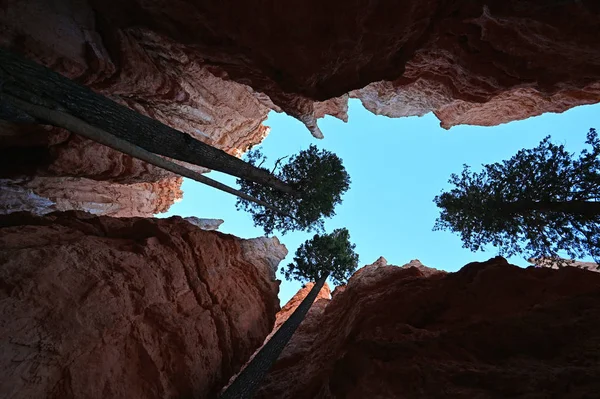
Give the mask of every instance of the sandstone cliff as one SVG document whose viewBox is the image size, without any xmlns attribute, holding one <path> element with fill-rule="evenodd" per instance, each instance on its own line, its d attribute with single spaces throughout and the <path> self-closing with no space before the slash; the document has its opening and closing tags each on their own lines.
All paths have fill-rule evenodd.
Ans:
<svg viewBox="0 0 600 399">
<path fill-rule="evenodd" d="M 177 7 L 167 0 L 90 1 L 95 12 L 104 17 L 109 25 L 125 31 L 133 27 L 167 37 L 192 49 L 215 71 L 264 93 L 280 108 L 311 125 L 316 119 L 314 102 L 341 96 L 375 82 L 388 81 L 389 85 L 368 88 L 369 109 L 384 109 L 390 103 L 397 103 L 385 112 L 403 115 L 435 111 L 445 127 L 460 123 L 496 124 L 548 111 L 560 111 L 578 104 L 599 102 L 600 52 L 597 32 L 600 27 L 600 4 L 593 0 L 564 1 L 524 0 L 402 0 L 393 2 L 329 1 L 308 0 L 280 7 L 269 1 L 240 2 L 231 0 L 215 2 L 186 2 Z"/>
<path fill-rule="evenodd" d="M 600 368 L 597 361 L 600 351 L 600 274 L 573 268 L 554 270 L 543 268 L 523 269 L 510 265 L 501 257 L 486 262 L 468 264 L 458 272 L 449 274 L 425 267 L 415 260 L 403 267 L 386 266 L 385 259 L 359 270 L 345 287 L 335 290 L 331 300 L 320 299 L 296 333 L 262 386 L 257 398 L 496 398 L 500 397 L 571 398 L 592 398 L 600 389 Z"/>
<path fill-rule="evenodd" d="M 574 260 L 560 259 L 564 264 L 560 264 L 556 260 L 547 258 L 537 259 L 531 258 L 527 261 L 532 264 L 538 267 L 545 267 L 553 269 L 558 269 L 562 267 L 574 267 L 584 269 L 584 270 L 600 272 L 600 265 L 594 262 L 572 261 Z"/>
<path fill-rule="evenodd" d="M 174 202 L 181 200 L 183 194 L 180 188 L 182 181 L 180 177 L 168 178 L 149 183 L 117 184 L 112 182 L 70 177 L 43 177 L 39 176 L 32 178 L 0 179 L 0 214 L 7 214 L 15 212 L 26 211 L 39 215 L 45 214 L 56 211 L 81 210 L 97 215 L 104 215 L 116 217 L 145 217 L 167 211 Z"/>
<path fill-rule="evenodd" d="M 278 283 L 275 279 L 275 269 L 288 252 L 276 238 L 245 240 L 215 232 L 207 232 L 180 218 L 158 219 L 93 217 L 82 213 L 69 212 L 37 217 L 16 214 L 0 217 L 0 396 L 6 398 L 155 398 L 212 397 L 245 362 L 272 328 L 278 308 Z"/>
<path fill-rule="evenodd" d="M 250 87 L 215 76 L 202 62 L 201 54 L 192 52 L 182 45 L 151 31 L 133 28 L 122 29 L 107 22 L 110 17 L 99 14 L 91 3 L 64 1 L 50 2 L 34 0 L 23 1 L 3 0 L 0 14 L 0 44 L 26 56 L 88 86 L 122 104 L 235 155 L 240 155 L 250 146 L 257 144 L 269 133 L 263 123 L 269 110 Z M 3 123 L 0 128 L 0 177 L 16 178 L 11 184 L 51 202 L 63 197 L 67 189 L 74 195 L 55 209 L 81 209 L 96 213 L 117 216 L 149 216 L 166 209 L 181 196 L 181 180 L 170 173 L 63 130 L 34 125 L 15 125 Z M 44 176 L 43 190 L 36 184 L 22 184 L 22 177 Z M 41 213 L 31 202 L 21 201 L 21 209 Z M 121 201 L 125 196 L 136 200 L 128 203 Z M 114 194 L 112 204 L 107 203 L 106 198 Z M 90 200 L 104 205 L 100 207 L 89 204 Z M 168 186 L 172 187 L 172 193 L 163 189 Z M 59 191 L 51 191 L 50 187 L 56 187 Z M 95 201 L 91 197 L 95 192 L 97 196 Z M 95 180 L 98 187 L 92 187 Z"/>
<path fill-rule="evenodd" d="M 0 1 L 0 44 L 39 62 L 119 102 L 211 144 L 237 155 L 263 139 L 269 130 L 263 123 L 270 109 L 287 112 L 304 122 L 315 136 L 322 137 L 316 120 L 326 114 L 347 120 L 347 97 L 360 98 L 366 108 L 376 113 L 394 117 L 435 113 L 445 128 L 458 124 L 494 125 L 547 112 L 561 112 L 576 105 L 600 102 L 600 3 L 593 0 L 563 1 L 527 0 L 404 0 L 392 2 L 327 1 L 308 0 L 282 8 L 269 1 L 172 2 L 165 0 L 86 0 L 80 1 L 6 0 Z M 129 184 L 171 179 L 167 184 L 174 186 L 178 183 L 169 173 L 58 129 L 1 124 L 0 131 L 0 177 L 31 176 L 77 177 L 128 185 L 110 189 L 133 197 L 138 189 Z M 156 204 L 145 206 L 132 205 L 130 213 L 121 207 L 121 215 L 138 215 L 141 209 L 163 208 L 169 199 L 161 197 Z M 89 181 L 82 181 L 82 191 L 88 191 Z M 74 209 L 86 207 L 73 201 Z"/>
</svg>

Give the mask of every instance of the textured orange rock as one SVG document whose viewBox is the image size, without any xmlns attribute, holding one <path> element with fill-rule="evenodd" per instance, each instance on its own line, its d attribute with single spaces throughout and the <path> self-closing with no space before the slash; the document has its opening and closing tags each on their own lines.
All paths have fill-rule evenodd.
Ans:
<svg viewBox="0 0 600 399">
<path fill-rule="evenodd" d="M 27 0 L 29 1 L 5 0 L 0 13 L 0 44 L 24 55 L 86 85 L 118 102 L 235 155 L 241 155 L 248 147 L 258 143 L 269 133 L 263 123 L 269 110 L 250 87 L 214 76 L 202 62 L 199 54 L 190 53 L 185 47 L 148 30 L 132 28 L 123 30 L 111 25 L 86 2 Z M 130 212 L 121 211 L 120 216 L 153 216 L 145 210 L 151 208 L 165 210 L 168 200 L 180 197 L 179 181 L 170 173 L 99 144 L 61 130 L 36 126 L 17 126 L 4 123 L 0 127 L 0 156 L 12 162 L 1 162 L 3 177 L 26 176 L 59 176 L 50 186 L 59 187 L 66 177 L 80 177 L 86 179 L 69 179 L 68 189 L 77 192 L 69 202 L 77 209 L 99 212 L 98 208 L 79 203 L 77 197 L 89 197 L 93 192 L 136 193 L 129 196 L 141 196 L 142 203 L 130 205 Z M 41 197 L 63 197 L 66 187 L 55 193 L 32 191 Z M 174 193 L 153 189 L 168 180 Z M 91 189 L 89 179 L 112 182 L 117 184 L 98 183 L 99 188 Z M 141 185 L 130 185 L 147 182 L 148 193 L 140 194 Z M 13 161 L 30 162 L 21 169 Z M 116 197 L 112 208 L 123 208 Z M 154 198 L 154 205 L 142 201 Z M 105 198 L 98 198 L 96 202 L 106 203 Z M 28 151 L 37 155 L 28 158 Z M 167 194 L 159 198 L 156 193 Z"/>
<path fill-rule="evenodd" d="M 493 124 L 599 100 L 600 58 L 598 31 L 600 27 L 600 4 L 593 0 L 565 1 L 519 0 L 402 0 L 393 2 L 327 1 L 309 0 L 284 7 L 278 7 L 268 0 L 241 4 L 231 0 L 216 2 L 187 2 L 176 8 L 167 0 L 125 1 L 127 12 L 114 15 L 125 3 L 115 0 L 91 1 L 97 12 L 122 29 L 140 27 L 168 37 L 197 51 L 212 69 L 268 95 L 277 106 L 315 128 L 315 101 L 324 101 L 360 89 L 373 82 L 393 82 L 381 96 L 370 94 L 372 108 L 386 108 L 387 97 L 394 103 L 387 112 L 410 114 L 434 111 L 440 115 L 444 126 L 460 123 L 480 123 Z M 505 115 L 511 99 L 520 104 L 516 115 Z M 493 103 L 502 105 L 495 114 Z M 528 90 L 525 99 L 519 90 Z M 473 112 L 481 112 L 481 117 L 473 117 Z M 490 107 L 478 107 L 488 102 Z"/>
<path fill-rule="evenodd" d="M 273 326 L 278 308 L 278 281 L 274 281 L 277 264 L 288 252 L 276 239 L 242 240 L 222 233 L 204 231 L 180 218 L 158 219 L 93 217 L 85 214 L 69 212 L 37 217 L 16 214 L 0 217 L 0 391 L 3 398 L 150 398 L 213 397 L 218 390 L 239 368 L 262 342 Z"/>
<path fill-rule="evenodd" d="M 564 265 L 559 266 L 557 261 L 552 259 L 545 258 L 539 259 L 534 259 L 532 258 L 527 261 L 538 267 L 545 267 L 553 269 L 558 269 L 562 267 L 574 267 L 583 269 L 591 271 L 600 272 L 600 265 L 594 262 L 572 261 L 567 260 L 565 261 L 569 262 Z"/>
<path fill-rule="evenodd" d="M 236 155 L 262 140 L 269 130 L 262 124 L 270 108 L 286 112 L 302 121 L 316 137 L 323 137 L 316 120 L 326 114 L 347 120 L 347 97 L 359 97 L 372 112 L 395 117 L 435 113 L 445 128 L 458 124 L 494 125 L 547 112 L 561 112 L 576 105 L 600 102 L 600 2 L 593 0 L 564 1 L 524 0 L 403 0 L 392 2 L 331 1 L 309 0 L 285 7 L 274 6 L 272 1 L 243 2 L 228 0 L 216 2 L 153 0 L 85 0 L 81 1 L 3 0 L 0 15 L 0 44 L 48 66 L 136 110 Z M 97 145 L 59 132 L 62 140 L 47 140 L 48 156 L 43 158 L 39 135 L 49 134 L 36 126 L 17 128 L 37 151 L 34 158 L 23 152 L 19 158 L 33 162 L 18 170 L 27 175 L 77 176 L 130 184 L 160 180 L 172 175 Z M 2 124 L 1 145 L 9 128 Z M 5 159 L 13 148 L 0 153 Z"/>
<path fill-rule="evenodd" d="M 323 114 L 324 101 L 350 93 L 363 99 L 368 108 L 387 115 L 414 115 L 435 110 L 445 127 L 460 123 L 496 124 L 549 111 L 560 112 L 568 107 L 599 101 L 600 65 L 597 31 L 600 26 L 600 5 L 592 0 L 546 2 L 538 0 L 475 1 L 469 0 L 404 0 L 390 3 L 306 1 L 289 7 L 274 7 L 272 2 L 262 0 L 243 5 L 229 0 L 210 3 L 188 2 L 175 5 L 166 0 L 138 1 L 90 0 L 73 4 L 64 0 L 48 6 L 41 0 L 5 0 L 3 42 L 137 109 L 193 134 L 198 125 L 207 125 L 205 103 L 214 105 L 207 94 L 241 101 L 228 109 L 237 113 L 253 110 L 257 103 L 288 112 L 318 130 L 315 119 Z M 194 86 L 195 81 L 212 81 L 216 76 L 241 82 L 266 95 L 251 95 L 252 89 L 221 80 L 209 94 Z M 345 105 L 338 100 L 327 104 L 332 115 L 342 116 Z M 258 128 L 256 112 L 249 112 L 253 117 L 245 119 L 250 130 Z M 225 86 L 235 91 L 233 97 L 221 91 Z M 375 86 L 359 90 L 376 81 Z M 207 132 L 214 142 L 220 141 Z"/>
<path fill-rule="evenodd" d="M 303 321 L 294 334 L 295 339 L 286 345 L 284 352 L 292 352 L 296 355 L 299 351 L 299 345 L 305 345 L 308 343 L 302 341 L 302 337 L 313 335 L 306 331 L 307 328 L 313 330 L 319 327 L 312 321 L 320 315 L 329 301 L 331 294 L 328 284 L 326 282 L 317 296 L 315 301 L 306 315 Z M 270 334 L 266 337 L 262 346 L 256 350 L 247 362 L 245 366 L 252 361 L 257 354 L 262 348 L 273 336 L 277 331 L 293 313 L 308 294 L 314 285 L 314 283 L 308 283 L 295 294 L 277 314 L 275 324 Z M 223 387 L 222 392 L 237 378 L 237 374 L 231 377 L 227 385 Z M 294 346 L 292 349 L 289 345 L 293 342 Z M 284 356 L 282 352 L 280 359 Z"/>
<path fill-rule="evenodd" d="M 8 214 L 13 212 L 26 211 L 41 215 L 56 211 L 79 210 L 98 215 L 104 215 L 116 217 L 150 217 L 159 213 L 166 212 L 174 202 L 181 200 L 183 194 L 180 188 L 183 179 L 177 177 L 169 178 L 149 183 L 119 184 L 82 178 L 56 177 L 38 177 L 30 179 L 0 179 L 0 214 Z"/>
<path fill-rule="evenodd" d="M 377 114 L 393 117 L 420 115 L 432 112 L 440 119 L 442 127 L 447 128 L 461 124 L 492 126 L 549 112 L 561 112 L 578 105 L 600 102 L 600 54 L 597 50 L 598 40 L 592 33 L 600 24 L 598 4 L 592 1 L 566 2 L 516 1 L 499 2 L 472 2 L 457 6 L 456 14 L 464 16 L 462 20 L 445 18 L 428 41 L 406 64 L 402 77 L 396 80 L 376 82 L 351 93 L 352 97 L 360 98 L 366 108 Z"/>
<path fill-rule="evenodd" d="M 122 29 L 107 23 L 90 2 L 61 1 L 50 3 L 40 0 L 17 1 L 6 0 L 5 12 L 0 15 L 3 30 L 0 39 L 3 45 L 86 85 L 118 102 L 215 146 L 236 154 L 261 141 L 269 130 L 263 124 L 269 109 L 261 103 L 250 87 L 217 77 L 202 63 L 201 54 L 195 54 L 186 47 L 154 32 L 139 28 Z M 74 164 L 61 169 L 61 158 L 67 163 L 76 163 L 77 154 L 60 154 L 56 154 L 53 167 L 63 175 L 75 167 L 74 175 L 81 175 L 80 169 L 87 171 L 87 177 L 93 177 L 95 172 L 89 164 L 77 169 Z M 84 151 L 83 145 L 74 145 L 73 152 Z M 80 158 L 90 158 L 83 153 Z"/>
<path fill-rule="evenodd" d="M 256 398 L 460 398 L 533 397 L 590 398 L 600 391 L 600 367 L 597 361 L 600 351 L 600 274 L 573 268 L 554 270 L 546 268 L 520 268 L 510 265 L 501 257 L 486 262 L 468 264 L 456 273 L 445 273 L 426 268 L 415 260 L 404 267 L 386 266 L 383 261 L 359 270 L 342 291 L 335 291 L 332 299 L 296 334 L 263 384 Z"/>
</svg>

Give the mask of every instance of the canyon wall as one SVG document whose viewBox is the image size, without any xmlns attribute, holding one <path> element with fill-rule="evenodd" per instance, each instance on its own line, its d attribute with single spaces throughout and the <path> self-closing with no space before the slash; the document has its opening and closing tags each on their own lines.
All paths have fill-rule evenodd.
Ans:
<svg viewBox="0 0 600 399">
<path fill-rule="evenodd" d="M 181 218 L 157 219 L 94 217 L 85 213 L 67 212 L 38 217 L 18 213 L 0 217 L 0 396 L 4 398 L 152 398 L 213 397 L 262 342 L 273 326 L 279 306 L 277 295 L 279 282 L 274 279 L 277 265 L 288 253 L 275 237 L 245 240 L 216 232 L 204 231 Z"/>
<path fill-rule="evenodd" d="M 446 127 L 461 123 L 473 123 L 491 125 L 550 111 L 560 111 L 579 104 L 599 102 L 600 52 L 597 32 L 600 27 L 600 4 L 594 0 L 562 1 L 532 0 L 403 0 L 391 2 L 329 1 L 308 0 L 281 7 L 270 1 L 257 1 L 243 4 L 230 0 L 207 2 L 182 1 L 176 8 L 167 0 L 138 1 L 90 0 L 99 14 L 104 15 L 110 25 L 125 29 L 135 26 L 163 35 L 198 51 L 211 69 L 264 93 L 282 110 L 301 119 L 312 129 L 316 118 L 314 101 L 323 101 L 350 93 L 363 99 L 367 108 L 389 115 L 402 116 L 434 111 Z M 381 82 L 363 91 L 359 90 L 374 82 Z M 113 10 L 127 10 L 118 14 Z"/>
<path fill-rule="evenodd" d="M 175 3 L 165 0 L 86 0 L 82 1 L 0 0 L 0 44 L 45 65 L 129 107 L 236 155 L 262 140 L 269 131 L 263 124 L 269 110 L 284 111 L 301 120 L 316 137 L 323 137 L 316 120 L 327 114 L 347 121 L 347 98 L 360 98 L 366 108 L 375 113 L 395 117 L 435 113 L 445 128 L 460 124 L 494 125 L 547 112 L 560 112 L 578 105 L 600 101 L 600 3 L 594 0 L 563 1 L 531 0 L 438 0 L 381 2 L 309 0 L 281 7 L 268 0 L 242 3 L 229 0 L 205 2 L 187 0 Z M 5 123 L 0 126 L 0 178 L 35 176 L 90 179 L 124 186 L 97 189 L 135 197 L 140 189 L 130 184 L 160 182 L 159 187 L 178 186 L 173 175 L 61 130 L 37 126 L 17 126 Z M 163 209 L 169 201 L 160 189 L 149 185 L 144 198 L 158 198 L 154 204 L 119 209 L 119 216 L 148 214 L 153 209 Z M 61 193 L 49 196 L 34 189 L 34 194 L 53 202 Z M 89 180 L 81 180 L 82 191 L 89 192 Z M 74 209 L 86 209 L 85 204 L 74 201 Z"/>
<path fill-rule="evenodd" d="M 558 270 L 546 268 L 519 268 L 498 257 L 485 262 L 468 264 L 456 273 L 446 273 L 425 267 L 416 260 L 402 267 L 387 266 L 384 259 L 358 270 L 344 287 L 335 288 L 331 300 L 323 298 L 317 301 L 262 385 L 256 398 L 475 398 L 521 397 L 540 398 L 592 398 L 600 389 L 600 367 L 597 362 L 600 352 L 600 274 L 571 267 Z"/>
<path fill-rule="evenodd" d="M 163 179 L 153 182 L 122 184 L 107 181 L 73 177 L 47 177 L 37 176 L 32 178 L 26 178 L 0 179 L 0 214 L 7 214 L 15 212 L 26 211 L 39 215 L 57 211 L 79 210 L 98 215 L 109 215 L 115 217 L 145 217 L 167 211 L 173 203 L 182 199 L 183 194 L 180 187 L 183 179 L 179 177 Z"/>
<path fill-rule="evenodd" d="M 138 28 L 121 29 L 112 25 L 87 2 L 29 0 L 25 1 L 2 0 L 0 10 L 0 44 L 87 86 L 113 100 L 237 156 L 241 155 L 247 148 L 260 142 L 269 132 L 263 124 L 269 109 L 250 87 L 215 76 L 202 62 L 201 55 L 154 32 Z M 26 199 L 14 200 L 14 191 L 27 192 L 55 205 L 54 209 L 82 209 L 93 213 L 117 216 L 148 216 L 165 211 L 176 200 L 181 198 L 181 179 L 168 172 L 61 129 L 35 125 L 18 125 L 4 122 L 0 127 L 0 177 L 12 180 L 13 193 L 2 205 L 4 213 L 26 210 L 41 214 L 45 211 Z M 66 201 L 58 201 L 69 191 L 74 194 Z M 30 177 L 43 177 L 43 183 L 30 181 Z M 112 196 L 112 204 L 105 200 Z M 89 202 L 104 204 L 99 207 Z"/>
</svg>

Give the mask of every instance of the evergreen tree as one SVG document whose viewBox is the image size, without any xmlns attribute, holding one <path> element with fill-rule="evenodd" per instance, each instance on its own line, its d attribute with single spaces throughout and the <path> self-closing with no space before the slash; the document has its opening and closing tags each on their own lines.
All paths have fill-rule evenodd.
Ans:
<svg viewBox="0 0 600 399">
<path fill-rule="evenodd" d="M 323 231 L 323 218 L 329 218 L 335 215 L 334 209 L 336 205 L 342 202 L 342 196 L 349 188 L 350 178 L 343 165 L 341 159 L 331 152 L 324 150 L 320 150 L 312 144 L 309 148 L 290 158 L 288 162 L 282 165 L 283 158 L 278 160 L 271 171 L 275 176 L 293 189 L 291 193 L 277 190 L 269 186 L 242 179 L 237 180 L 241 191 L 270 205 L 281 212 L 270 209 L 243 199 L 238 199 L 236 208 L 251 212 L 255 226 L 262 226 L 266 234 L 270 234 L 275 230 L 279 230 L 283 234 L 292 230 Z M 247 162 L 268 171 L 263 165 L 266 159 L 259 151 L 252 151 L 247 154 Z M 282 217 L 282 212 L 288 215 Z"/>
<path fill-rule="evenodd" d="M 317 235 L 300 246 L 296 252 L 293 262 L 288 265 L 286 269 L 281 269 L 287 279 L 297 279 L 301 281 L 313 280 L 315 283 L 310 292 L 293 313 L 284 323 L 220 397 L 220 399 L 246 399 L 251 398 L 270 369 L 274 365 L 285 346 L 289 341 L 311 307 L 313 302 L 329 276 L 338 284 L 344 283 L 355 270 L 358 264 L 358 256 L 354 251 L 355 245 L 350 243 L 350 236 L 348 230 L 344 228 L 334 230 L 332 234 Z"/>
<path fill-rule="evenodd" d="M 600 254 L 600 141 L 594 128 L 589 130 L 586 142 L 591 149 L 584 149 L 577 157 L 565 150 L 564 146 L 551 143 L 548 136 L 535 148 L 521 150 L 513 157 L 500 163 L 484 165 L 480 173 L 473 172 L 465 165 L 461 175 L 452 174 L 449 182 L 454 185 L 453 189 L 435 197 L 434 201 L 441 211 L 434 230 L 449 230 L 460 234 L 465 248 L 477 251 L 487 244 L 497 247 L 504 256 L 523 254 L 533 258 L 548 258 L 559 259 L 561 252 L 573 258 L 589 255 L 599 260 Z"/>
</svg>

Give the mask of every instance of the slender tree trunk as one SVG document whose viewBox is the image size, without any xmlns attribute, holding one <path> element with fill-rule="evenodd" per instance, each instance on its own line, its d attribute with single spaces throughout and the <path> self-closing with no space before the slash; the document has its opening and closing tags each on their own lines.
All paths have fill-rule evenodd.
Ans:
<svg viewBox="0 0 600 399">
<path fill-rule="evenodd" d="M 219 399 L 251 399 L 259 386 L 263 379 L 274 364 L 304 318 L 324 284 L 329 274 L 326 274 L 317 281 L 309 293 L 293 313 L 237 377 L 233 382 L 223 393 Z"/>
<path fill-rule="evenodd" d="M 180 175 L 210 186 L 273 210 L 283 215 L 290 216 L 267 203 L 205 176 L 161 157 L 114 136 L 102 130 L 92 126 L 68 114 L 25 102 L 9 95 L 0 93 L 0 101 L 3 105 L 20 110 L 20 118 L 46 122 L 56 126 L 61 126 L 75 133 L 124 153 Z"/>
<path fill-rule="evenodd" d="M 565 201 L 561 202 L 547 201 L 518 201 L 511 203 L 505 203 L 500 205 L 500 209 L 505 212 L 510 214 L 521 213 L 527 213 L 532 211 L 545 212 L 557 212 L 582 216 L 589 218 L 594 218 L 600 216 L 600 202 L 584 201 L 575 200 L 573 201 Z"/>
<path fill-rule="evenodd" d="M 142 115 L 86 88 L 51 70 L 0 48 L 0 91 L 29 103 L 64 112 L 73 116 L 92 126 L 96 127 L 151 152 L 171 158 L 212 169 L 272 187 L 280 191 L 293 193 L 292 187 L 278 179 L 267 171 L 253 166 L 223 151 L 204 143 L 148 117 Z"/>
</svg>

